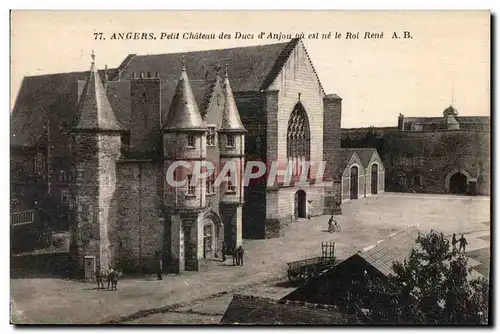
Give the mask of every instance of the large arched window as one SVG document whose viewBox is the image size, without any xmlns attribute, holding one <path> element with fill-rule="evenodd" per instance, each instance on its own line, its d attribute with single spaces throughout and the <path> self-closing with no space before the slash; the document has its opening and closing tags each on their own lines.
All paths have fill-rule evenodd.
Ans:
<svg viewBox="0 0 500 334">
<path fill-rule="evenodd" d="M 287 134 L 287 158 L 289 163 L 292 163 L 292 175 L 301 175 L 303 163 L 310 161 L 310 134 L 309 123 L 306 111 L 305 110 L 301 103 L 298 103 L 292 112 L 288 123 Z"/>
</svg>

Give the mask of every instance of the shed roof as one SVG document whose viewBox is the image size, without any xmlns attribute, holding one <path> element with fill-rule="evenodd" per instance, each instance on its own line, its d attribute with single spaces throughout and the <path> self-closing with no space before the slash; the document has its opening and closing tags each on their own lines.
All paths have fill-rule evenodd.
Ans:
<svg viewBox="0 0 500 334">
<path fill-rule="evenodd" d="M 417 240 L 419 233 L 418 229 L 414 225 L 401 231 L 391 235 L 373 247 L 365 248 L 365 249 L 352 256 L 359 256 L 384 275 L 387 276 L 394 273 L 392 266 L 395 261 L 402 263 L 409 257 L 411 250 L 417 246 Z"/>
<path fill-rule="evenodd" d="M 268 324 L 266 325 L 279 324 L 344 324 L 348 322 L 349 317 L 342 314 L 335 306 L 285 300 L 276 300 L 258 297 L 241 295 L 234 295 L 233 298 L 221 320 L 222 324 Z"/>
</svg>

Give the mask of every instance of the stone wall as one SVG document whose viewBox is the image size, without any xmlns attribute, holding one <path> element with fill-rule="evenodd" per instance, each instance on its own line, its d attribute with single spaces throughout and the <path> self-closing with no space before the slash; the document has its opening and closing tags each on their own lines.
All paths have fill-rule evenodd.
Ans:
<svg viewBox="0 0 500 334">
<path fill-rule="evenodd" d="M 158 175 L 161 171 L 161 166 L 151 161 L 120 161 L 118 165 L 117 199 L 118 203 L 118 217 L 115 225 L 109 230 L 114 250 L 114 261 L 117 266 L 126 270 L 141 271 L 152 271 L 157 264 L 156 252 L 163 252 L 165 223 L 161 218 L 161 203 L 162 197 L 158 195 Z"/>
<path fill-rule="evenodd" d="M 491 136 L 489 131 L 469 131 L 465 130 L 418 132 L 401 132 L 394 128 L 378 128 L 370 129 L 363 128 L 359 129 L 342 129 L 342 139 L 343 147 L 376 147 L 386 168 L 385 179 L 385 190 L 390 191 L 410 191 L 432 193 L 446 193 L 445 183 L 446 175 L 456 169 L 462 169 L 472 176 L 477 177 L 478 194 L 490 194 L 490 171 L 491 151 L 490 146 Z M 416 175 L 420 176 L 423 185 L 413 184 Z"/>
<path fill-rule="evenodd" d="M 296 187 L 285 187 L 277 188 L 266 193 L 266 207 L 265 238 L 274 238 L 282 236 L 284 227 L 295 221 L 295 195 L 299 190 L 303 190 L 306 194 L 305 202 L 306 208 L 306 217 L 312 217 L 322 215 L 324 211 L 324 197 L 326 184 L 313 184 L 311 185 Z"/>
<path fill-rule="evenodd" d="M 302 43 L 298 43 L 292 51 L 277 77 L 269 89 L 278 91 L 278 102 L 277 110 L 271 108 L 273 112 L 268 109 L 268 158 L 274 159 L 274 154 L 278 162 L 287 162 L 287 129 L 290 116 L 295 107 L 299 102 L 303 105 L 308 117 L 310 129 L 310 160 L 314 162 L 323 161 L 323 98 L 324 94 L 320 83 L 305 48 Z M 316 166 L 311 167 L 311 175 L 316 175 Z M 270 148 L 277 151 L 271 155 L 271 151 Z"/>
<path fill-rule="evenodd" d="M 161 143 L 160 128 L 161 112 L 160 105 L 161 97 L 160 80 L 156 78 L 138 79 L 130 81 L 130 106 L 131 110 L 130 119 L 130 149 L 134 152 L 156 152 L 160 149 L 159 144 Z"/>
<path fill-rule="evenodd" d="M 457 130 L 459 131 L 429 132 L 404 132 L 392 134 L 390 142 L 392 146 L 387 148 L 385 153 L 382 157 L 386 168 L 386 189 L 390 191 L 404 191 L 413 190 L 417 192 L 438 193 L 443 193 L 447 191 L 445 181 L 448 174 L 455 170 L 463 170 L 473 178 L 477 178 L 479 194 L 489 194 L 490 174 L 490 134 L 486 132 L 471 132 Z M 415 184 L 416 176 L 420 177 L 421 184 Z"/>
</svg>

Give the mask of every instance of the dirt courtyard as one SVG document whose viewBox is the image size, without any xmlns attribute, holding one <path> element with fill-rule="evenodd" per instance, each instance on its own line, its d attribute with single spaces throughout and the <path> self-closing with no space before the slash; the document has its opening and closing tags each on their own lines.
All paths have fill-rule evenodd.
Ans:
<svg viewBox="0 0 500 334">
<path fill-rule="evenodd" d="M 118 291 L 98 291 L 94 284 L 50 278 L 11 279 L 11 311 L 13 323 L 102 323 L 106 322 L 183 324 L 188 323 L 218 323 L 234 292 L 273 298 L 280 298 L 292 290 L 283 283 L 283 278 L 286 274 L 286 263 L 293 261 L 321 255 L 321 242 L 334 241 L 336 256 L 342 259 L 410 225 L 416 225 L 423 233 L 433 229 L 448 235 L 455 233 L 464 233 L 469 242 L 468 249 L 477 266 L 484 266 L 484 250 L 489 248 L 490 212 L 490 199 L 486 197 L 416 194 L 386 193 L 376 196 L 343 203 L 343 215 L 335 217 L 342 225 L 342 232 L 330 234 L 326 231 L 328 217 L 324 216 L 300 220 L 287 228 L 284 237 L 276 239 L 244 241 L 245 265 L 241 267 L 233 267 L 228 259 L 225 263 L 212 261 L 204 264 L 202 272 L 190 272 L 180 275 L 166 275 L 163 281 L 157 281 L 150 277 L 139 279 L 125 279 L 120 281 Z"/>
</svg>

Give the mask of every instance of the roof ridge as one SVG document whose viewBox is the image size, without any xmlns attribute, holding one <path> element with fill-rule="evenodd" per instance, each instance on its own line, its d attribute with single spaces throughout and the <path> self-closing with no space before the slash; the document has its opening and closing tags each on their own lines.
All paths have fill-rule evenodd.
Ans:
<svg viewBox="0 0 500 334">
<path fill-rule="evenodd" d="M 198 49 L 189 51 L 173 52 L 160 53 L 152 54 L 135 54 L 136 57 L 157 56 L 170 55 L 176 55 L 189 53 L 200 52 L 218 51 L 231 50 L 242 49 L 254 47 L 263 47 L 271 45 L 278 45 L 282 44 L 285 45 L 289 43 L 290 42 L 283 42 L 281 43 L 273 43 L 263 44 L 251 45 L 243 46 L 228 48 L 205 49 L 202 50 Z"/>
<path fill-rule="evenodd" d="M 410 225 L 396 232 L 391 233 L 390 235 L 383 239 L 378 240 L 376 244 L 373 244 L 366 247 L 361 251 L 357 253 L 365 253 L 372 250 L 376 248 L 390 239 L 391 239 L 404 233 L 408 234 L 411 230 L 415 230 L 414 229 L 418 231 L 416 225 Z"/>
<path fill-rule="evenodd" d="M 289 58 L 293 50 L 297 45 L 300 40 L 301 39 L 295 38 L 286 43 L 286 44 L 276 59 L 270 71 L 267 75 L 262 84 L 259 90 L 264 90 L 268 88 L 274 81 L 280 72 L 286 62 Z"/>
<path fill-rule="evenodd" d="M 319 76 L 310 57 L 308 52 L 304 45 L 303 46 L 303 50 L 304 48 L 305 52 L 310 64 L 311 64 L 313 71 L 317 79 L 320 86 L 321 90 L 325 96 L 325 91 L 323 86 L 319 78 Z"/>
</svg>

